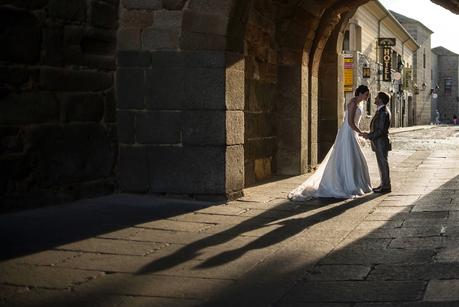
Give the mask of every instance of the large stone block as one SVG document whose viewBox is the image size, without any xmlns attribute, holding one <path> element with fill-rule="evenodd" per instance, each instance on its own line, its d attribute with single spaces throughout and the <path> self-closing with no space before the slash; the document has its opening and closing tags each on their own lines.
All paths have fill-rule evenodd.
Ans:
<svg viewBox="0 0 459 307">
<path fill-rule="evenodd" d="M 112 123 L 116 122 L 116 102 L 115 91 L 116 90 L 112 89 L 105 93 L 104 110 L 104 122 L 107 123 Z"/>
<path fill-rule="evenodd" d="M 187 32 L 208 33 L 220 35 L 225 36 L 227 31 L 228 23 L 228 18 L 225 16 L 219 15 L 212 12 L 212 13 L 197 11 L 186 10 L 183 16 L 183 30 Z"/>
<path fill-rule="evenodd" d="M 69 0 L 65 1 L 57 0 L 50 0 L 47 8 L 50 16 L 55 18 L 74 21 L 85 21 L 86 17 L 86 12 L 87 8 L 86 4 L 86 0 Z"/>
<path fill-rule="evenodd" d="M 50 1 L 48 0 L 2 0 L 1 3 L 3 5 L 12 5 L 16 7 L 26 8 L 31 9 L 38 9 L 43 7 Z"/>
<path fill-rule="evenodd" d="M 2 29 L 0 35 L 0 60 L 3 61 L 30 64 L 37 63 L 40 59 L 42 37 L 41 24 L 35 15 L 27 11 L 8 7 L 0 7 L 0 28 Z"/>
<path fill-rule="evenodd" d="M 86 30 L 80 44 L 81 46 L 82 53 L 86 55 L 96 55 L 103 56 L 112 55 L 114 56 L 116 52 L 117 40 L 116 32 L 112 30 L 101 29 L 93 28 L 86 28 Z"/>
<path fill-rule="evenodd" d="M 185 53 L 180 51 L 168 51 L 162 50 L 164 51 L 155 51 L 151 52 L 152 60 L 152 68 L 184 68 L 187 64 L 187 60 L 185 57 Z"/>
<path fill-rule="evenodd" d="M 186 0 L 162 0 L 162 4 L 164 9 L 171 10 L 181 10 L 185 4 L 186 2 Z"/>
<path fill-rule="evenodd" d="M 226 192 L 229 194 L 241 194 L 244 187 L 244 172 L 245 174 L 244 165 L 244 149 L 243 145 L 238 145 L 234 146 L 228 146 L 226 150 Z"/>
<path fill-rule="evenodd" d="M 36 82 L 38 78 L 37 77 L 37 70 L 33 68 L 32 69 L 28 68 L 9 66 L 0 66 L 0 82 L 4 85 L 8 85 L 9 88 L 13 87 L 18 88 L 24 85 L 28 82 Z"/>
<path fill-rule="evenodd" d="M 134 144 L 135 142 L 135 112 L 121 110 L 117 112 L 118 134 L 119 142 L 123 144 Z"/>
<path fill-rule="evenodd" d="M 180 29 L 156 29 L 153 27 L 149 27 L 144 29 L 142 36 L 142 49 L 149 50 L 174 49 L 178 49 L 179 47 Z"/>
<path fill-rule="evenodd" d="M 180 37 L 180 48 L 183 50 L 216 50 L 225 51 L 226 47 L 227 38 L 224 36 L 212 34 L 191 32 L 187 32 L 183 31 Z"/>
<path fill-rule="evenodd" d="M 182 51 L 181 53 L 184 59 L 184 63 L 187 67 L 206 68 L 222 68 L 226 67 L 227 63 L 226 61 L 227 57 L 226 53 L 222 51 L 212 51 L 200 50 L 198 51 Z"/>
<path fill-rule="evenodd" d="M 146 80 L 145 84 L 146 100 L 146 106 L 150 109 L 173 109 L 175 110 L 180 109 L 184 106 L 186 97 L 185 88 L 184 72 L 183 68 L 178 67 L 176 68 L 154 68 L 146 71 Z"/>
<path fill-rule="evenodd" d="M 64 27 L 60 25 L 47 25 L 44 32 L 45 46 L 44 60 L 45 64 L 55 66 L 61 66 L 64 62 Z"/>
<path fill-rule="evenodd" d="M 207 145 L 207 144 L 220 145 L 226 144 L 226 111 L 184 111 L 182 114 L 182 120 L 183 128 L 182 135 L 184 144 Z"/>
<path fill-rule="evenodd" d="M 4 154 L 15 153 L 22 153 L 24 147 L 21 133 L 19 128 L 15 127 L 6 126 L 2 126 L 0 129 L 0 152 Z"/>
<path fill-rule="evenodd" d="M 99 70 L 108 71 L 115 71 L 116 69 L 116 61 L 114 56 L 110 55 L 106 56 L 100 55 L 83 55 L 83 62 L 87 67 Z"/>
<path fill-rule="evenodd" d="M 60 99 L 62 103 L 63 118 L 61 119 L 65 122 L 70 122 L 74 121 L 81 122 L 98 122 L 102 119 L 104 112 L 104 100 L 102 94 L 84 93 L 66 93 L 60 95 Z"/>
<path fill-rule="evenodd" d="M 160 9 L 162 4 L 161 0 L 122 0 L 122 3 L 125 8 L 132 9 L 144 9 L 149 10 Z"/>
<path fill-rule="evenodd" d="M 152 28 L 154 29 L 163 30 L 167 30 L 176 29 L 178 32 L 182 27 L 182 22 L 183 12 L 179 11 L 160 10 L 154 12 L 154 16 Z"/>
<path fill-rule="evenodd" d="M 225 96 L 225 84 L 226 86 L 225 72 L 223 68 L 188 68 L 185 72 L 185 82 L 186 104 L 184 107 L 188 109 L 193 109 L 197 108 L 202 109 L 209 109 L 222 110 L 226 109 Z"/>
<path fill-rule="evenodd" d="M 195 11 L 209 13 L 218 14 L 224 16 L 230 16 L 231 11 L 233 8 L 233 1 L 222 1 L 216 2 L 212 0 L 194 0 L 189 3 L 188 9 Z"/>
<path fill-rule="evenodd" d="M 128 146 L 120 145 L 119 168 L 119 182 L 121 191 L 130 192 L 147 192 L 149 188 L 149 172 L 147 156 L 147 148 L 143 146 Z"/>
<path fill-rule="evenodd" d="M 244 145 L 245 155 L 247 159 L 256 160 L 256 159 L 267 158 L 274 156 L 276 152 L 276 140 L 273 136 L 273 138 L 262 138 L 246 140 Z"/>
<path fill-rule="evenodd" d="M 117 55 L 117 63 L 119 66 L 126 67 L 146 67 L 151 65 L 151 56 L 150 52 L 145 51 L 133 50 L 120 50 Z"/>
<path fill-rule="evenodd" d="M 111 145 L 111 141 L 107 130 L 99 124 L 74 124 L 65 126 L 53 125 L 32 126 L 26 129 L 24 138 L 28 151 L 29 156 L 34 166 L 32 173 L 33 180 L 41 187 L 46 187 L 56 185 L 93 180 L 108 177 L 112 175 L 115 157 Z"/>
<path fill-rule="evenodd" d="M 99 91 L 109 89 L 113 84 L 113 78 L 111 73 L 90 71 L 72 70 L 44 67 L 40 69 L 40 85 L 45 89 L 61 91 Z"/>
<path fill-rule="evenodd" d="M 144 144 L 177 144 L 181 143 L 181 112 L 177 111 L 150 111 L 146 112 L 138 112 L 136 115 L 136 137 L 137 143 Z"/>
<path fill-rule="evenodd" d="M 186 146 L 184 147 L 149 147 L 150 183 L 150 188 L 151 192 L 162 193 L 199 194 L 225 194 L 225 157 L 226 153 L 225 146 Z"/>
<path fill-rule="evenodd" d="M 244 142 L 245 129 L 244 128 L 244 111 L 226 111 L 226 144 L 230 145 L 243 144 Z"/>
<path fill-rule="evenodd" d="M 91 25 L 96 27 L 100 27 L 110 29 L 115 29 L 118 23 L 118 7 L 112 4 L 106 3 L 107 2 L 91 1 Z"/>
<path fill-rule="evenodd" d="M 244 110 L 245 100 L 245 80 L 244 78 L 245 74 L 243 71 L 239 71 L 230 69 L 226 71 L 226 108 L 230 110 Z"/>
<path fill-rule="evenodd" d="M 1 99 L 0 100 L 0 107 L 2 111 L 0 113 L 0 125 L 17 124 L 34 124 L 48 122 L 59 122 L 59 103 L 54 94 L 47 92 L 33 92 L 35 93 L 11 94 Z"/>
<path fill-rule="evenodd" d="M 133 68 L 119 68 L 117 72 L 116 79 L 116 84 L 118 100 L 118 108 L 123 109 L 145 109 L 144 97 L 145 93 L 145 84 L 145 76 L 144 78 L 145 73 L 143 69 Z"/>
<path fill-rule="evenodd" d="M 123 28 L 118 30 L 118 40 L 117 42 L 118 50 L 137 50 L 141 48 L 141 30 L 138 28 Z"/>
<path fill-rule="evenodd" d="M 123 9 L 121 13 L 120 24 L 121 27 L 132 28 L 142 29 L 153 25 L 153 20 L 154 12 L 150 11 L 140 10 L 133 10 Z"/>
</svg>

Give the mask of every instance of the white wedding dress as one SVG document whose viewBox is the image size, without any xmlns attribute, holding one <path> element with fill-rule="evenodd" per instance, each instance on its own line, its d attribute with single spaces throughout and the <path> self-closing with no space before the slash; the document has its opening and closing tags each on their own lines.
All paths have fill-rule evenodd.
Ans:
<svg viewBox="0 0 459 307">
<path fill-rule="evenodd" d="M 302 201 L 319 197 L 344 198 L 352 198 L 362 195 L 371 191 L 371 186 L 367 163 L 359 144 L 359 136 L 351 127 L 348 122 L 348 113 L 346 110 L 343 123 L 337 134 L 334 144 L 314 174 L 298 187 L 289 193 L 288 198 L 293 201 Z M 358 128 L 363 110 L 362 104 L 359 104 L 355 112 L 354 121 Z"/>
</svg>

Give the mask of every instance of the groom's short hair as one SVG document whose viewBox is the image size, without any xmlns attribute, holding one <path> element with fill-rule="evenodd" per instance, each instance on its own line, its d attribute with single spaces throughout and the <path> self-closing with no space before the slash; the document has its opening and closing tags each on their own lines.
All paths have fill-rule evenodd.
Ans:
<svg viewBox="0 0 459 307">
<path fill-rule="evenodd" d="M 390 98 L 388 94 L 384 92 L 382 92 L 382 91 L 378 93 L 379 99 L 380 97 L 382 101 L 386 106 L 388 102 L 389 102 Z"/>
</svg>

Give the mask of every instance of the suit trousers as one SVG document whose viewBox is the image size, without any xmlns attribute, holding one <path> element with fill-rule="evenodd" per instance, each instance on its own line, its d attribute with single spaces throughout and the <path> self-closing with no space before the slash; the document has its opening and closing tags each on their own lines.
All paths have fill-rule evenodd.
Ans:
<svg viewBox="0 0 459 307">
<path fill-rule="evenodd" d="M 385 189 L 390 189 L 391 187 L 389 168 L 388 159 L 388 146 L 386 146 L 386 142 L 380 142 L 383 140 L 377 140 L 375 143 L 373 148 L 375 152 L 379 170 L 379 172 L 381 180 L 381 187 Z"/>
</svg>

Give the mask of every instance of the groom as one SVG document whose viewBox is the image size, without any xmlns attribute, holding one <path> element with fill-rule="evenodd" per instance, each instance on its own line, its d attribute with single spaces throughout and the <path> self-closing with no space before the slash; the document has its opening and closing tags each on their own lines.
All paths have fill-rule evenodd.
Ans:
<svg viewBox="0 0 459 307">
<path fill-rule="evenodd" d="M 389 96 L 383 92 L 379 92 L 375 99 L 375 103 L 377 107 L 377 111 L 371 121 L 369 133 L 361 133 L 361 136 L 371 141 L 371 146 L 376 155 L 381 180 L 381 184 L 378 188 L 373 188 L 373 192 L 378 193 L 387 193 L 391 192 L 391 185 L 389 172 L 388 155 L 388 151 L 391 150 L 391 146 L 388 134 L 390 123 L 390 119 L 391 115 L 390 112 L 386 106 L 389 101 Z"/>
</svg>

